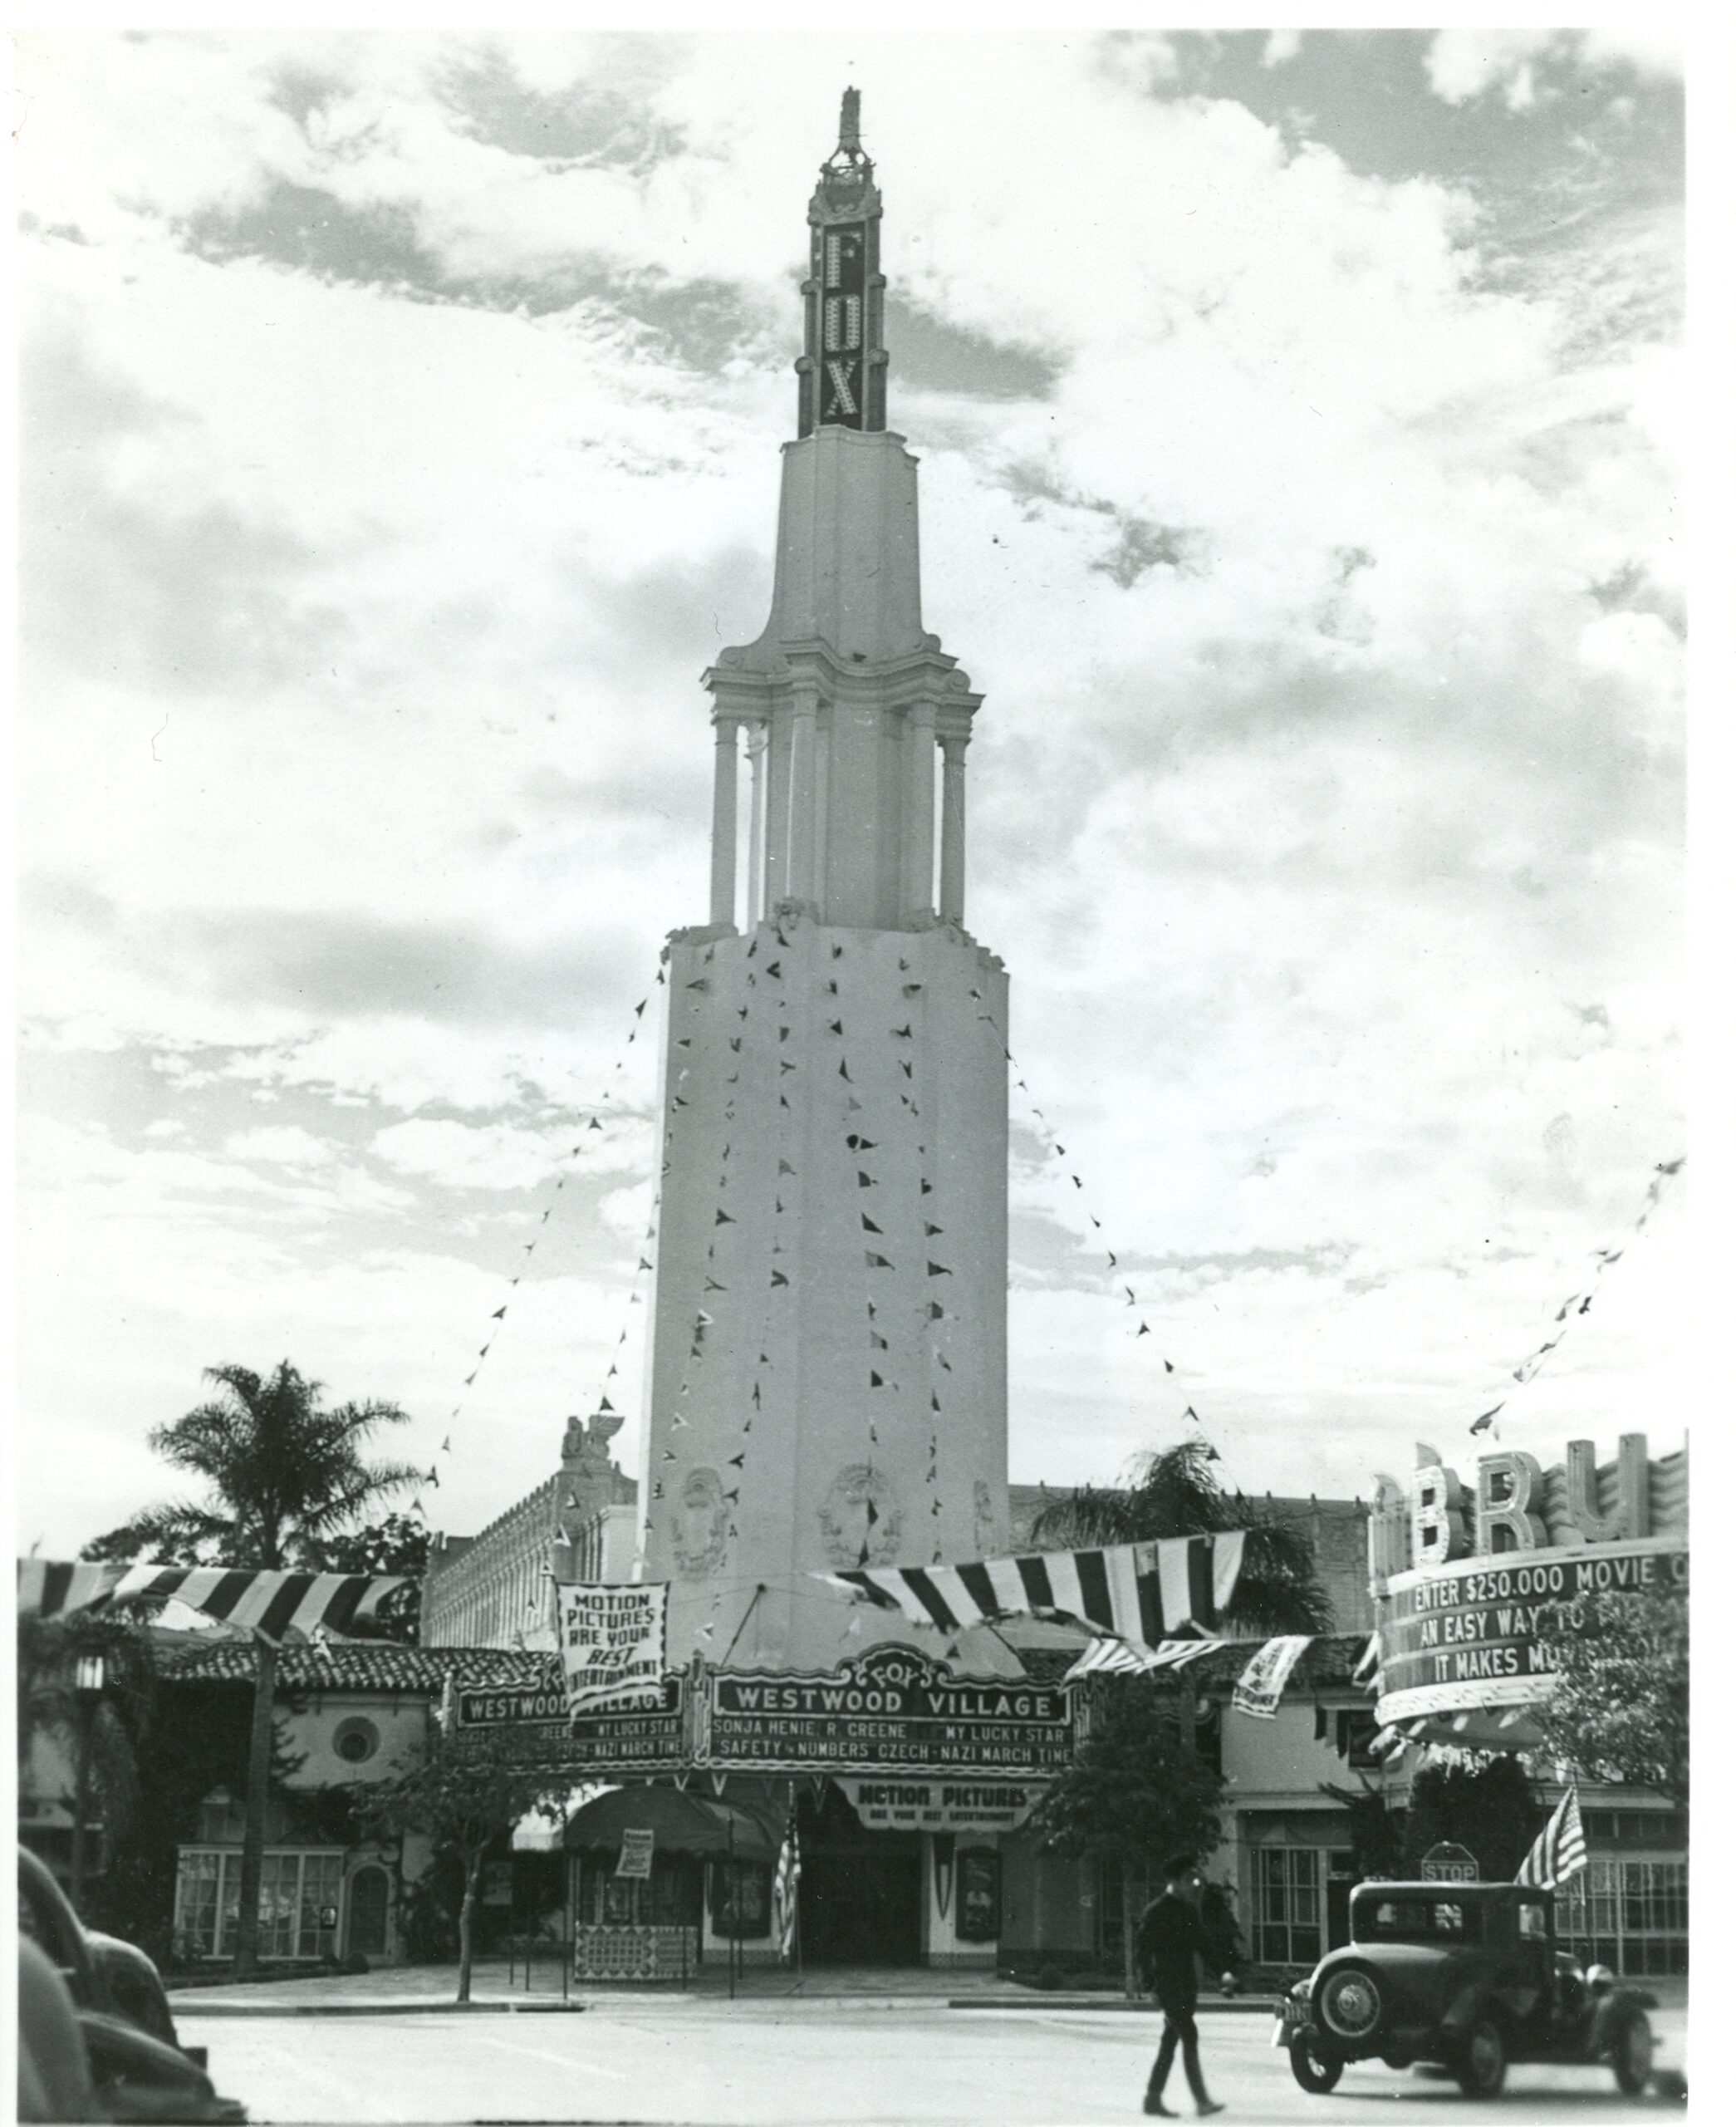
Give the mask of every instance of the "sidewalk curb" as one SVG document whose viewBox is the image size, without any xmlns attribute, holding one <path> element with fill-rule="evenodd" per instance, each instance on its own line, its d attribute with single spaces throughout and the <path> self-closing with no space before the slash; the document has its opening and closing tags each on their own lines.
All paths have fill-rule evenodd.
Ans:
<svg viewBox="0 0 1736 2127">
<path fill-rule="evenodd" d="M 588 2002 L 473 2001 L 467 2003 L 439 2001 L 286 2003 L 208 2002 L 171 1996 L 171 2002 L 178 2018 L 253 2018 L 494 2013 L 517 2015 L 577 2014 L 589 2007 Z"/>
<path fill-rule="evenodd" d="M 946 2002 L 948 2008 L 1010 2011 L 1067 2010 L 1157 2015 L 1161 2012 L 1155 2001 L 1129 2001 L 1123 1997 L 1057 1992 L 1011 1997 L 951 1997 Z M 1200 2001 L 1195 2004 L 1195 2014 L 1259 2014 L 1274 2017 L 1278 2012 L 1275 2003 L 1254 1997 L 1228 2001 Z"/>
</svg>

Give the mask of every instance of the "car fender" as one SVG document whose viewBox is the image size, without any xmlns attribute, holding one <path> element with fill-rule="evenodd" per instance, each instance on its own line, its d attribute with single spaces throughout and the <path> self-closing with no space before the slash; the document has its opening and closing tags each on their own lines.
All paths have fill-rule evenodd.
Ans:
<svg viewBox="0 0 1736 2127">
<path fill-rule="evenodd" d="M 1498 2023 L 1503 2022 L 1500 2005 L 1486 1987 L 1467 1984 L 1457 1990 L 1439 2023 L 1442 2034 L 1455 2037 L 1464 2036 L 1483 2016 L 1488 2014 Z"/>
<path fill-rule="evenodd" d="M 1601 2059 L 1614 2045 L 1631 2018 L 1658 2006 L 1656 1997 L 1643 1990 L 1624 1991 L 1596 2004 L 1586 2036 L 1586 2048 L 1588 2058 Z"/>
</svg>

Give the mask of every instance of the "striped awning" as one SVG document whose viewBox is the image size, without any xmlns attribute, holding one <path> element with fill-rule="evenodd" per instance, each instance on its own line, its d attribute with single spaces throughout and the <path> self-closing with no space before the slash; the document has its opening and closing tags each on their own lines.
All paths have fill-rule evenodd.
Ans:
<svg viewBox="0 0 1736 2127">
<path fill-rule="evenodd" d="M 1057 1618 L 1088 1625 L 1104 1634 L 1154 1649 L 1166 1638 L 1209 1634 L 1232 1600 L 1242 1566 L 1245 1531 L 994 1559 L 951 1566 L 871 1567 L 814 1575 L 851 1596 L 898 1609 L 912 1623 L 954 1631 L 1019 1613 Z"/>
<path fill-rule="evenodd" d="M 17 1596 L 19 1612 L 49 1617 L 130 1601 L 159 1602 L 171 1599 L 208 1616 L 279 1639 L 292 1628 L 310 1635 L 317 1628 L 339 1633 L 377 1630 L 381 1607 L 391 1594 L 405 1584 L 405 1577 L 324 1574 L 287 1570 L 179 1567 L 111 1562 L 61 1564 L 28 1560 L 18 1562 Z"/>
</svg>

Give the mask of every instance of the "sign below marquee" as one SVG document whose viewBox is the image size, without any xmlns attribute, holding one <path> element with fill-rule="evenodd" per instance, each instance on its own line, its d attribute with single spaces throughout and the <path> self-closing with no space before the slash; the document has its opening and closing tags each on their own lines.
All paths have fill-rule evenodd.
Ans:
<svg viewBox="0 0 1736 2127">
<path fill-rule="evenodd" d="M 697 1764 L 721 1770 L 943 1776 L 954 1772 L 1016 1776 L 1052 1775 L 1070 1761 L 1073 1746 L 1073 1707 L 1067 1689 L 999 1678 L 960 1678 L 913 1648 L 877 1647 L 830 1673 L 809 1675 L 718 1672 L 708 1676 L 699 1725 Z"/>
<path fill-rule="evenodd" d="M 880 1777 L 846 1776 L 836 1781 L 865 1828 L 874 1830 L 913 1830 L 972 1834 L 1018 1830 L 1032 1813 L 1042 1791 L 1041 1782 L 1006 1783 L 940 1776 L 897 1776 Z"/>
</svg>

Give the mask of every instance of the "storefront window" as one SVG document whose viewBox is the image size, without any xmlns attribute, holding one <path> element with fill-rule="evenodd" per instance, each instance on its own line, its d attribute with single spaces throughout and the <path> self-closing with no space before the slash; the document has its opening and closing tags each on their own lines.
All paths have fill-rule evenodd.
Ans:
<svg viewBox="0 0 1736 2127">
<path fill-rule="evenodd" d="M 262 1858 L 259 1952 L 263 1958 L 309 1961 L 331 1956 L 334 1952 L 343 1864 L 341 1853 L 268 1849 Z M 182 1849 L 178 1864 L 175 1929 L 179 1953 L 188 1958 L 222 1958 L 233 1954 L 239 1910 L 241 1854 L 234 1849 Z"/>
<path fill-rule="evenodd" d="M 1322 1905 L 1321 1871 L 1325 1855 L 1315 1848 L 1265 1847 L 1258 1849 L 1253 1954 L 1256 1963 L 1281 1966 L 1312 1966 L 1322 1954 Z"/>
<path fill-rule="evenodd" d="M 1557 1896 L 1557 1933 L 1562 1945 L 1585 1962 L 1603 1962 L 1624 1976 L 1670 1976 L 1687 1970 L 1688 1893 L 1686 1862 L 1680 1860 L 1648 1860 L 1594 1854 L 1586 1869 L 1568 1879 Z"/>
</svg>

